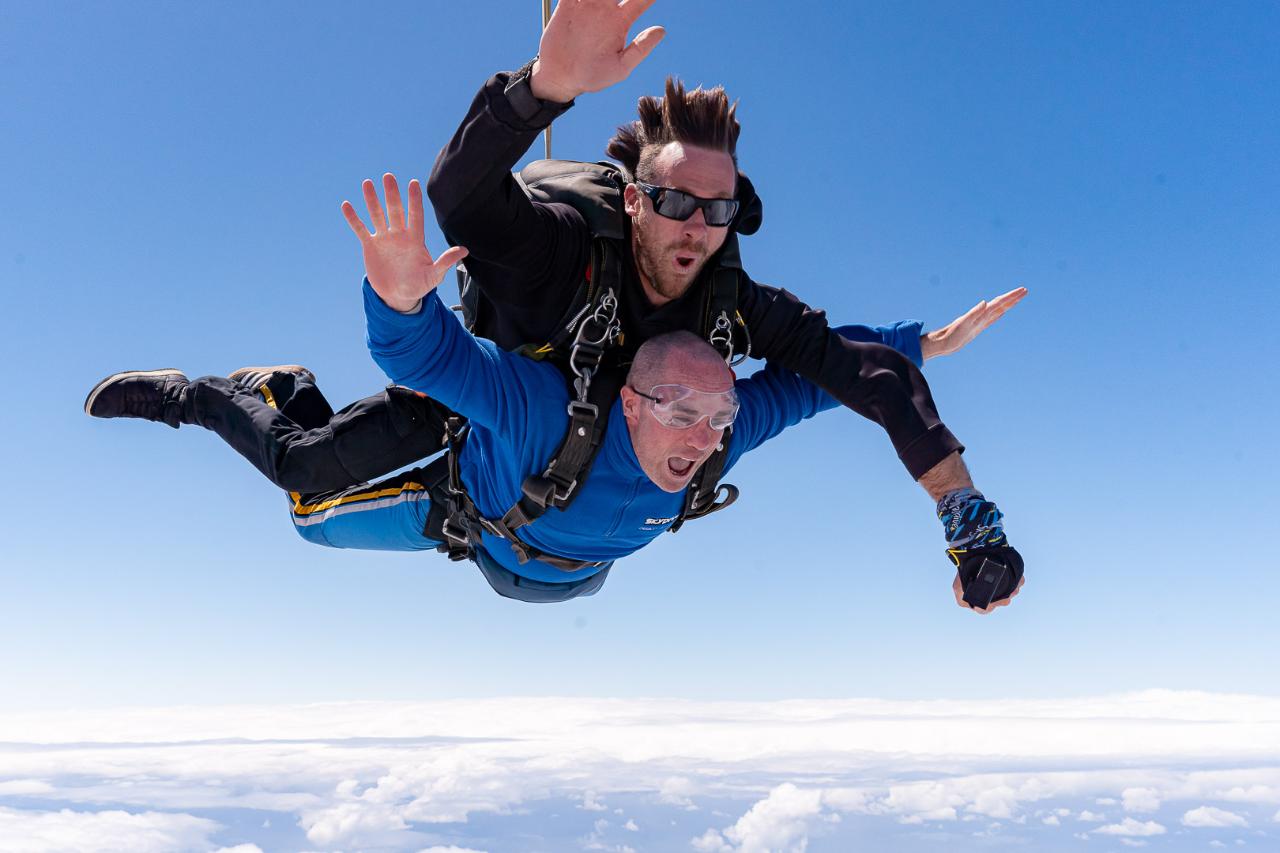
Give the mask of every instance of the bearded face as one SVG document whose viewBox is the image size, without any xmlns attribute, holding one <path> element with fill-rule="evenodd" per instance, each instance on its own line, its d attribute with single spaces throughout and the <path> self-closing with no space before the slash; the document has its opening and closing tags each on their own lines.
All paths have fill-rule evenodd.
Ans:
<svg viewBox="0 0 1280 853">
<path fill-rule="evenodd" d="M 720 249 L 728 235 L 728 226 L 712 227 L 706 224 L 702 210 L 697 210 L 686 220 L 678 221 L 657 214 L 650 199 L 632 184 L 624 192 L 625 211 L 632 217 L 632 246 L 643 289 L 650 302 L 656 307 L 683 296 L 696 279 L 708 258 Z M 733 198 L 736 187 L 736 171 L 730 154 L 671 142 L 653 160 L 652 173 L 641 177 L 646 183 L 680 190 L 704 198 Z"/>
</svg>

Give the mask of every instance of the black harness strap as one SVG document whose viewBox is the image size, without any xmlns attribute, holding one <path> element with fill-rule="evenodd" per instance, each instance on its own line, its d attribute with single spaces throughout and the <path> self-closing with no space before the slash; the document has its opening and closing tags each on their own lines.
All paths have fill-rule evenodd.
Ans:
<svg viewBox="0 0 1280 853">
<path fill-rule="evenodd" d="M 575 319 L 576 324 L 568 354 L 567 374 L 577 397 L 568 404 L 569 423 L 563 439 L 542 474 L 527 478 L 522 485 L 522 498 L 504 515 L 504 521 L 513 529 L 531 522 L 552 506 L 563 509 L 577 496 L 577 487 L 585 478 L 603 437 L 610 408 L 623 382 L 615 370 L 600 371 L 606 355 L 619 338 L 617 287 L 620 283 L 621 259 L 610 241 L 598 237 L 592 244 L 592 261 L 588 276 L 593 298 Z"/>
<path fill-rule="evenodd" d="M 577 495 L 577 486 L 585 480 L 604 435 L 613 401 L 623 385 L 625 376 L 620 369 L 607 369 L 597 375 L 587 388 L 587 401 L 571 401 L 568 406 L 569 424 L 562 442 L 542 474 L 528 477 L 522 484 L 522 497 L 503 517 L 502 522 L 512 529 L 531 523 L 553 506 L 562 509 L 568 506 Z"/>
<path fill-rule="evenodd" d="M 482 533 L 488 532 L 507 541 L 521 563 L 536 560 L 566 571 L 605 566 L 605 562 L 573 560 L 544 552 L 520 540 L 511 527 L 500 521 L 484 518 L 466 491 L 461 479 L 458 461 L 469 427 L 463 418 L 451 418 L 446 427 L 446 436 L 449 446 L 445 454 L 426 469 L 430 474 L 427 484 L 432 502 L 424 530 L 426 536 L 441 542 L 438 550 L 447 554 L 451 560 L 473 559 L 474 549 L 480 545 Z"/>
<path fill-rule="evenodd" d="M 703 330 L 709 341 L 732 367 L 750 356 L 751 348 L 750 333 L 738 310 L 740 277 L 742 273 L 736 235 L 730 234 L 720 252 L 716 268 L 712 270 L 707 289 L 703 315 Z M 746 344 L 736 359 L 734 342 L 735 324 L 741 329 Z"/>
<path fill-rule="evenodd" d="M 731 367 L 750 355 L 750 336 L 737 309 L 739 276 L 735 246 L 726 246 L 721 265 L 712 271 L 705 301 L 703 326 L 709 342 Z M 667 532 L 676 533 L 686 521 L 701 518 L 728 507 L 739 497 L 739 490 L 735 485 L 719 483 L 726 461 L 733 429 L 730 425 L 716 449 L 691 478 L 680 515 Z M 734 359 L 734 320 L 746 335 L 746 345 L 739 357 Z"/>
<path fill-rule="evenodd" d="M 621 279 L 621 259 L 609 239 L 595 238 L 592 245 L 592 260 L 586 275 L 588 301 L 549 342 L 532 354 L 535 359 L 562 349 L 569 342 L 567 370 L 577 397 L 568 404 L 569 424 L 564 436 L 543 473 L 525 478 L 520 499 L 498 520 L 483 517 L 465 490 L 456 466 L 467 428 L 457 419 L 449 421 L 446 432 L 450 446 L 448 479 L 450 507 L 441 528 L 450 558 L 461 559 L 470 554 L 484 530 L 507 541 L 522 564 L 533 558 L 569 572 L 604 563 L 577 561 L 542 552 L 520 539 L 515 531 L 539 518 L 551 507 L 564 509 L 577 497 L 579 484 L 585 480 L 604 435 L 610 409 L 625 379 L 617 368 L 601 370 L 605 356 L 620 337 L 616 291 Z"/>
<path fill-rule="evenodd" d="M 451 509 L 449 486 L 452 464 L 452 448 L 427 465 L 423 470 L 423 484 L 427 489 L 430 499 L 430 507 L 422 534 L 427 538 L 444 543 L 437 549 L 448 554 L 450 560 L 462 560 L 468 557 L 469 549 L 464 548 L 460 554 L 450 547 L 451 540 L 444 530 L 448 526 Z M 450 436 L 447 425 L 443 441 L 448 441 Z M 457 423 L 456 417 L 450 421 Z"/>
</svg>

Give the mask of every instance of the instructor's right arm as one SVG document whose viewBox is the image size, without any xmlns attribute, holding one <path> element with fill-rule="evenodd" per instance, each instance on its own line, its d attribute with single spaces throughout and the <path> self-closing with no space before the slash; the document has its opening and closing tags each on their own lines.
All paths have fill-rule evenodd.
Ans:
<svg viewBox="0 0 1280 853">
<path fill-rule="evenodd" d="M 472 251 L 467 264 L 489 299 L 527 312 L 519 320 L 525 331 L 535 337 L 547 334 L 561 315 L 589 262 L 590 232 L 580 214 L 569 205 L 533 202 L 510 172 L 544 129 L 572 106 L 577 95 L 607 87 L 625 78 L 663 38 L 663 28 L 651 26 L 629 41 L 629 29 L 654 0 L 575 0 L 558 4 L 542 36 L 538 59 L 519 72 L 500 72 L 489 79 L 477 94 L 460 126 L 438 155 L 426 189 L 442 232 L 451 243 L 465 245 Z"/>
</svg>

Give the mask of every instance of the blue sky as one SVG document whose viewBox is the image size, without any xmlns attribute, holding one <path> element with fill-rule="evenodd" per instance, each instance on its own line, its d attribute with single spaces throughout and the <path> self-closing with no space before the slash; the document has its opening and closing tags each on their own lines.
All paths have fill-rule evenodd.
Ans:
<svg viewBox="0 0 1280 853">
<path fill-rule="evenodd" d="M 1280 13 L 1273 4 L 893 4 L 659 3 L 643 20 L 668 26 L 668 38 L 628 82 L 582 100 L 555 128 L 556 156 L 595 160 L 611 130 L 670 72 L 692 83 L 724 83 L 740 102 L 742 163 L 767 203 L 764 229 L 743 243 L 752 276 L 790 289 L 842 322 L 920 318 L 932 327 L 1017 284 L 1031 288 L 1027 300 L 966 352 L 926 367 L 944 418 L 965 443 L 978 485 L 1005 510 L 1009 535 L 1028 560 L 1028 586 L 1016 605 L 988 619 L 957 610 L 932 504 L 907 478 L 878 429 L 840 410 L 796 429 L 736 469 L 740 505 L 620 564 L 601 596 L 556 607 L 520 606 L 493 596 L 474 573 L 431 554 L 363 554 L 310 547 L 293 534 L 282 497 L 209 434 L 136 422 L 91 421 L 79 409 L 89 387 L 114 370 L 176 366 L 195 376 L 258 363 L 304 362 L 339 405 L 384 383 L 364 350 L 358 250 L 337 209 L 369 175 L 423 176 L 488 73 L 520 65 L 536 50 L 536 4 L 167 4 L 7 3 L 0 21 L 6 132 L 0 136 L 0 256 L 5 301 L 0 342 L 13 374 L 1 436 L 9 482 L 0 604 L 0 707 L 11 710 L 148 704 L 565 695 L 707 698 L 1072 696 L 1150 686 L 1273 694 L 1279 587 L 1266 532 L 1275 490 L 1275 287 L 1280 269 L 1280 58 L 1273 49 Z"/>
</svg>

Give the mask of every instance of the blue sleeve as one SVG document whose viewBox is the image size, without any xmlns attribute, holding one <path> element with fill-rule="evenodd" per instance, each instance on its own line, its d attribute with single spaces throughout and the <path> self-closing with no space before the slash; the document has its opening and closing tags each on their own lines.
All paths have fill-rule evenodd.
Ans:
<svg viewBox="0 0 1280 853">
<path fill-rule="evenodd" d="M 914 363 L 918 369 L 923 367 L 923 361 L 920 342 L 923 325 L 919 320 L 902 320 L 886 326 L 869 326 L 854 324 L 837 327 L 835 331 L 848 340 L 865 343 L 879 343 L 895 349 Z"/>
<path fill-rule="evenodd" d="M 433 291 L 425 297 L 417 314 L 402 314 L 384 304 L 365 279 L 363 287 L 368 346 L 374 360 L 393 382 L 423 393 L 500 435 L 519 436 L 525 422 L 530 393 L 536 393 L 539 377 L 530 368 L 537 366 L 506 352 L 489 341 L 473 337 Z"/>
<path fill-rule="evenodd" d="M 839 401 L 799 375 L 774 366 L 768 366 L 748 378 L 737 382 L 736 386 L 741 403 L 740 413 L 735 423 L 728 464 L 733 464 L 740 456 L 779 434 L 785 429 L 820 412 L 841 406 Z M 922 362 L 920 339 L 923 324 L 913 320 L 904 320 L 885 326 L 845 325 L 834 329 L 843 337 L 854 342 L 877 343 L 892 347 L 920 366 Z"/>
</svg>

